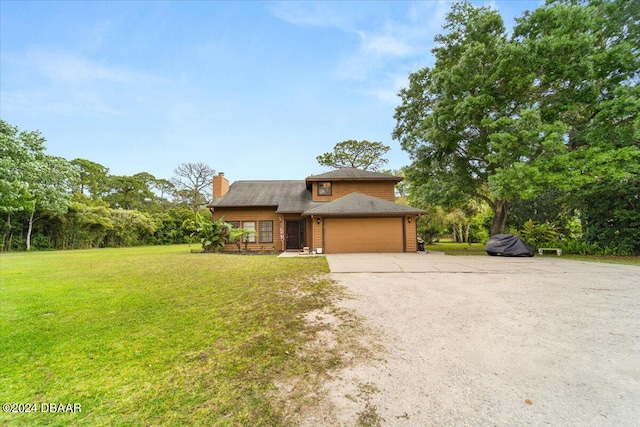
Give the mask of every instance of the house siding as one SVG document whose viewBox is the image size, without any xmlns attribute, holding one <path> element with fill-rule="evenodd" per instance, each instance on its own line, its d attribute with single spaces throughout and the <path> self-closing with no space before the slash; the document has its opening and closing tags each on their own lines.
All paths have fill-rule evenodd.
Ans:
<svg viewBox="0 0 640 427">
<path fill-rule="evenodd" d="M 283 243 L 280 238 L 280 222 L 283 215 L 275 214 L 275 208 L 216 208 L 213 215 L 213 219 L 217 220 L 223 216 L 226 222 L 237 221 L 256 221 L 256 242 L 248 244 L 247 248 L 250 250 L 270 250 L 283 251 Z M 273 243 L 267 243 L 259 242 L 259 221 L 273 221 Z M 237 251 L 237 247 L 235 243 L 227 243 L 222 251 Z M 244 244 L 241 245 L 244 249 Z"/>
<path fill-rule="evenodd" d="M 311 250 L 317 250 L 323 247 L 323 233 L 324 221 L 322 217 L 311 217 L 310 220 L 312 230 L 311 235 Z M 320 220 L 320 224 L 316 223 L 319 218 Z"/>
<path fill-rule="evenodd" d="M 317 192 L 318 186 L 318 182 L 312 182 L 312 201 L 333 201 L 352 193 L 356 192 L 389 201 L 395 202 L 395 183 L 388 181 L 332 181 L 332 192 L 331 196 L 318 196 Z"/>
<path fill-rule="evenodd" d="M 284 251 L 286 244 L 281 239 L 281 234 L 280 229 L 286 230 L 286 221 L 302 221 L 304 229 L 304 237 L 300 243 L 300 247 L 311 247 L 314 232 L 310 218 L 304 218 L 300 215 L 296 214 L 277 214 L 274 208 L 239 208 L 219 207 L 214 209 L 213 219 L 217 220 L 223 216 L 226 222 L 237 221 L 256 221 L 256 243 L 248 243 L 247 250 L 269 250 Z M 260 221 L 273 221 L 273 243 L 259 242 L 259 233 Z M 237 251 L 236 243 L 232 242 L 226 244 L 223 251 Z M 244 249 L 244 242 L 242 246 Z"/>
<path fill-rule="evenodd" d="M 404 223 L 405 245 L 405 252 L 417 252 L 417 216 L 410 216 L 405 218 Z M 410 218 L 411 222 L 408 222 Z"/>
<path fill-rule="evenodd" d="M 305 246 L 311 248 L 309 249 L 313 250 L 313 235 L 314 231 L 313 228 L 313 224 L 310 217 L 306 217 L 306 239 Z"/>
</svg>

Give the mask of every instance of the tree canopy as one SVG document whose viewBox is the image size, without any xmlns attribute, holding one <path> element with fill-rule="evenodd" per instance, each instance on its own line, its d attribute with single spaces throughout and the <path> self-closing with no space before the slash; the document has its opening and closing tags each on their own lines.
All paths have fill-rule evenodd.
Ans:
<svg viewBox="0 0 640 427">
<path fill-rule="evenodd" d="M 380 142 L 372 142 L 365 140 L 360 141 L 354 140 L 346 140 L 335 145 L 332 152 L 328 152 L 316 157 L 317 160 L 320 165 L 339 169 L 340 168 L 350 167 L 365 170 L 370 170 L 377 171 L 389 161 L 382 157 L 389 151 L 390 147 L 385 145 Z"/>
<path fill-rule="evenodd" d="M 14 212 L 29 210 L 35 205 L 29 186 L 29 180 L 38 174 L 38 162 L 44 158 L 44 140 L 38 131 L 28 132 L 24 131 L 20 132 L 18 128 L 0 119 L 0 211 L 9 215 Z"/>
<path fill-rule="evenodd" d="M 194 206 L 199 209 L 210 189 L 211 181 L 204 173 L 199 178 L 198 187 L 201 194 L 194 198 L 193 193 L 184 190 L 189 184 L 179 190 L 167 179 L 157 179 L 147 171 L 128 176 L 109 175 L 109 169 L 93 161 L 77 158 L 71 161 L 46 154 L 45 139 L 39 131 L 23 131 L 0 119 L 0 228 L 2 232 L 1 250 L 25 249 L 82 248 L 105 246 L 126 246 L 150 243 L 160 244 L 186 242 L 193 231 Z M 200 171 L 213 171 L 206 164 L 197 164 Z M 192 204 L 195 199 L 199 205 Z"/>
<path fill-rule="evenodd" d="M 436 36 L 435 65 L 410 74 L 408 87 L 400 91 L 401 105 L 396 108 L 397 123 L 393 135 L 410 155 L 413 163 L 406 171 L 416 198 L 452 205 L 464 203 L 465 199 L 485 200 L 494 212 L 491 234 L 504 232 L 510 202 L 535 198 L 551 188 L 560 188 L 577 204 L 587 196 L 591 186 L 603 180 L 638 180 L 640 169 L 638 73 L 640 69 L 638 38 L 639 6 L 637 2 L 593 0 L 588 2 L 554 1 L 519 18 L 512 34 L 508 34 L 499 13 L 487 7 L 475 7 L 467 2 L 455 3 L 447 16 L 443 34 Z"/>
</svg>

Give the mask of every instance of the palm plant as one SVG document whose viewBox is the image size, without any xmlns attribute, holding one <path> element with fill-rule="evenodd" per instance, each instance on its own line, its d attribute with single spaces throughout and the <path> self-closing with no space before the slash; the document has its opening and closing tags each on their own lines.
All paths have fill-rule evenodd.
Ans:
<svg viewBox="0 0 640 427">
<path fill-rule="evenodd" d="M 241 249 L 241 242 L 244 242 L 244 250 L 247 251 L 248 249 L 249 238 L 251 235 L 255 235 L 255 231 L 253 229 L 239 228 L 231 228 L 229 236 L 229 241 L 235 242 L 239 252 Z"/>
<path fill-rule="evenodd" d="M 217 252 L 221 250 L 229 239 L 229 231 L 231 230 L 231 226 L 224 222 L 224 217 L 214 221 L 197 213 L 195 221 L 196 227 L 196 231 L 192 235 L 200 238 L 204 252 Z"/>
</svg>

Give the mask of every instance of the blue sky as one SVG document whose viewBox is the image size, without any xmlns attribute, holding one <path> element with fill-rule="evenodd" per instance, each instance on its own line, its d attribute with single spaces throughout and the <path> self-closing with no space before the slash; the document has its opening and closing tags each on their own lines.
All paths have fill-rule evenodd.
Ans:
<svg viewBox="0 0 640 427">
<path fill-rule="evenodd" d="M 115 175 L 131 175 L 143 171 L 168 180 L 179 163 L 204 162 L 233 181 L 255 179 L 299 179 L 329 170 L 317 164 L 316 156 L 332 150 L 336 143 L 349 139 L 379 141 L 390 146 L 388 169 L 397 169 L 409 163 L 409 157 L 390 136 L 395 125 L 394 110 L 399 103 L 398 90 L 407 85 L 407 74 L 433 64 L 432 44 L 452 1 L 334 2 L 92 1 L 88 2 L 0 1 L 0 117 L 24 130 L 40 130 L 47 141 L 47 153 L 71 159 L 84 158 L 104 165 Z M 509 28 L 522 11 L 535 9 L 541 1 L 474 1 L 498 9 Z"/>
</svg>

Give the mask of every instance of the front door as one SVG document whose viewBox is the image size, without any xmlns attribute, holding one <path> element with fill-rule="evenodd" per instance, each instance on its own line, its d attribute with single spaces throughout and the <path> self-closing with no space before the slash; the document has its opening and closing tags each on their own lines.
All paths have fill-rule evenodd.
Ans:
<svg viewBox="0 0 640 427">
<path fill-rule="evenodd" d="M 286 221 L 286 249 L 301 249 L 301 221 Z"/>
</svg>

